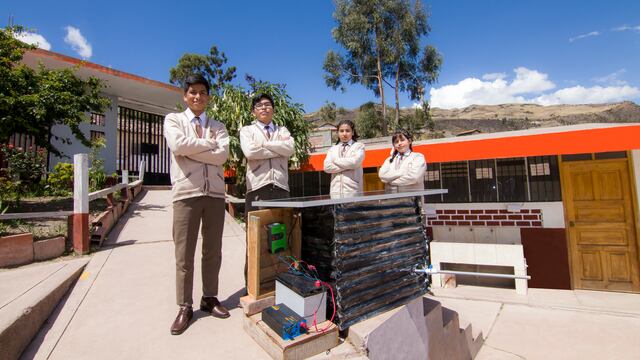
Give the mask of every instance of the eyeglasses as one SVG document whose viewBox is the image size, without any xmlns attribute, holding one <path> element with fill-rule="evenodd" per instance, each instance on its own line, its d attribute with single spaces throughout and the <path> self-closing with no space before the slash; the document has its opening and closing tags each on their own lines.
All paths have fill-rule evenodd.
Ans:
<svg viewBox="0 0 640 360">
<path fill-rule="evenodd" d="M 259 102 L 261 103 L 256 103 L 254 106 L 255 109 L 266 108 L 271 108 L 274 106 L 269 102 Z"/>
</svg>

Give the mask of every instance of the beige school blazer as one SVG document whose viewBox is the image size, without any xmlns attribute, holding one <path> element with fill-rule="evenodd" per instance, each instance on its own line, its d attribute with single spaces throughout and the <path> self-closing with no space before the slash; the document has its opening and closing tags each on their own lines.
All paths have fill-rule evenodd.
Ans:
<svg viewBox="0 0 640 360">
<path fill-rule="evenodd" d="M 331 178 L 330 193 L 336 195 L 340 195 L 357 193 L 363 191 L 363 172 L 362 165 L 365 155 L 365 147 L 363 143 L 355 141 L 352 145 L 348 146 L 344 155 L 341 156 L 342 144 L 336 144 L 330 148 L 324 161 L 324 171 L 332 175 Z"/>
<path fill-rule="evenodd" d="M 185 111 L 181 113 L 171 113 L 166 116 L 164 122 L 164 135 L 171 152 L 171 159 L 170 174 L 172 186 L 172 201 L 201 196 L 209 196 L 219 198 L 225 198 L 224 179 L 222 164 L 227 160 L 228 154 L 229 138 L 225 126 L 220 122 L 209 118 L 203 129 L 203 138 L 198 137 L 194 125 Z"/>
<path fill-rule="evenodd" d="M 250 125 L 242 127 L 240 131 L 240 141 L 242 150 L 247 160 L 247 168 L 246 177 L 247 191 L 251 191 L 256 190 L 268 184 L 273 184 L 285 190 L 289 191 L 288 180 L 288 159 L 294 152 L 294 141 L 290 133 L 286 127 L 275 125 L 275 129 L 269 140 L 260 125 L 255 122 Z"/>
<path fill-rule="evenodd" d="M 379 171 L 379 176 L 382 182 L 385 183 L 385 189 L 401 191 L 416 190 L 424 190 L 424 177 L 426 170 L 426 162 L 422 153 L 412 152 L 401 160 L 397 155 L 391 164 L 391 155 L 386 159 Z"/>
</svg>

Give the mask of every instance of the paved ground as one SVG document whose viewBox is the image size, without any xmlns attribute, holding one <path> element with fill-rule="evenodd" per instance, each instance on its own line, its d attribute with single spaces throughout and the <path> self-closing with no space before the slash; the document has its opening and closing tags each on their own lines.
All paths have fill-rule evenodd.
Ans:
<svg viewBox="0 0 640 360">
<path fill-rule="evenodd" d="M 173 244 L 171 238 L 170 191 L 146 191 L 110 235 L 106 247 L 94 254 L 72 292 L 63 300 L 39 335 L 25 352 L 23 358 L 56 359 L 269 359 L 268 355 L 242 329 L 242 312 L 236 305 L 243 286 L 244 230 L 227 214 L 223 240 L 223 257 L 219 298 L 231 311 L 231 319 L 220 320 L 196 311 L 195 321 L 182 336 L 170 336 L 169 328 L 177 312 L 175 301 Z M 519 296 L 512 290 L 466 287 L 461 286 L 455 289 L 436 290 L 436 300 L 442 301 L 443 305 L 459 311 L 462 323 L 471 321 L 476 331 L 482 331 L 486 341 L 477 359 L 640 359 L 640 295 L 579 291 L 531 290 L 528 296 Z M 345 342 L 328 355 L 323 354 L 314 358 L 356 358 L 353 348 Z M 194 295 L 196 302 L 201 294 L 200 273 L 196 272 Z"/>
<path fill-rule="evenodd" d="M 482 332 L 486 342 L 476 358 L 481 360 L 500 359 L 640 359 L 640 295 L 608 292 L 530 289 L 527 296 L 517 295 L 514 290 L 480 287 L 460 286 L 454 289 L 434 289 L 435 298 L 445 306 L 458 312 L 463 323 L 472 323 L 475 333 Z"/>
<path fill-rule="evenodd" d="M 94 255 L 66 303 L 75 309 L 62 314 L 52 321 L 51 336 L 42 336 L 31 344 L 24 357 L 59 359 L 236 359 L 242 358 L 269 359 L 268 355 L 242 329 L 242 310 L 236 307 L 243 285 L 244 231 L 227 215 L 223 239 L 223 259 L 219 298 L 231 311 L 231 318 L 222 320 L 195 311 L 195 320 L 187 331 L 179 337 L 170 335 L 169 328 L 177 313 L 175 302 L 175 265 L 171 235 L 170 191 L 147 191 L 138 201 L 109 236 L 106 247 Z M 201 277 L 197 270 L 194 285 L 194 300 L 198 301 L 201 294 Z M 196 255 L 196 270 L 201 267 Z"/>
</svg>

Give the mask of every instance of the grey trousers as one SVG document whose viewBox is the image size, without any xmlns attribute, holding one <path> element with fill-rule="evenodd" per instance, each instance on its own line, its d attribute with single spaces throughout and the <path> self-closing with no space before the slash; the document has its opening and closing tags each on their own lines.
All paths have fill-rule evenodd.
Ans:
<svg viewBox="0 0 640 360">
<path fill-rule="evenodd" d="M 244 212 L 245 222 L 248 226 L 248 214 L 250 211 L 259 210 L 260 208 L 252 205 L 252 201 L 265 200 L 271 200 L 285 198 L 290 196 L 288 191 L 272 184 L 269 184 L 253 191 L 247 192 L 245 196 L 245 208 Z M 248 284 L 247 283 L 248 259 L 247 257 L 248 243 L 248 239 L 246 239 L 245 264 L 244 268 L 245 284 L 245 288 Z"/>
<path fill-rule="evenodd" d="M 193 290 L 194 260 L 199 227 L 202 222 L 202 259 L 201 263 L 203 296 L 208 297 L 217 296 L 218 290 L 218 279 L 221 263 L 222 236 L 225 216 L 225 199 L 203 196 L 180 200 L 173 202 L 173 238 L 175 246 L 176 272 L 176 300 L 178 305 L 193 305 L 192 294 Z"/>
</svg>

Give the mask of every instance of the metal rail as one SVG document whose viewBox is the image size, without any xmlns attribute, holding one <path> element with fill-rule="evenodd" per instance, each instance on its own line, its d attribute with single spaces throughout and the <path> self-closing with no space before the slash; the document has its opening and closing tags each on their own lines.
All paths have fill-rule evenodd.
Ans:
<svg viewBox="0 0 640 360">
<path fill-rule="evenodd" d="M 511 279 L 523 279 L 530 280 L 532 276 L 524 275 L 498 274 L 496 273 L 488 273 L 472 272 L 462 271 L 442 270 L 436 269 L 432 267 L 426 268 L 417 268 L 412 271 L 419 273 L 423 273 L 429 275 L 443 274 L 460 275 L 466 275 L 486 277 L 506 278 Z"/>
</svg>

